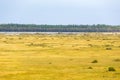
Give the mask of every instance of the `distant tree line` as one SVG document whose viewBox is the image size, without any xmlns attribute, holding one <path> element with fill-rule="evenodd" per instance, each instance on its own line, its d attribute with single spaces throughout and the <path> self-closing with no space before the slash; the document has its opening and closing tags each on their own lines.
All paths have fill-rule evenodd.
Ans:
<svg viewBox="0 0 120 80">
<path fill-rule="evenodd" d="M 96 24 L 98 25 L 42 25 L 28 24 L 0 24 L 0 32 L 120 32 L 120 25 L 116 26 L 110 25 Z"/>
</svg>

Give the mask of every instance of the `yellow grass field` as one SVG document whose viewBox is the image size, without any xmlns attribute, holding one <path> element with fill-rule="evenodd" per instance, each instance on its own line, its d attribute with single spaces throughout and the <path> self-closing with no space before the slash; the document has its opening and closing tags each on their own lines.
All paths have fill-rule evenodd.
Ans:
<svg viewBox="0 0 120 80">
<path fill-rule="evenodd" d="M 0 80 L 120 80 L 120 34 L 111 34 L 91 33 L 85 34 L 75 34 L 77 35 L 69 34 L 54 34 L 50 35 L 46 34 L 29 34 L 11 35 L 7 35 L 1 34 L 0 37 Z M 114 71 L 109 71 L 108 68 L 112 67 L 116 70 Z"/>
</svg>

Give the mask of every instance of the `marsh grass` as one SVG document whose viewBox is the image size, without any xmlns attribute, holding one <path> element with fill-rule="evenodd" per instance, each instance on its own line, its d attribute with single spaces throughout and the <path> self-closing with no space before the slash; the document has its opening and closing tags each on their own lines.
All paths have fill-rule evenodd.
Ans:
<svg viewBox="0 0 120 80">
<path fill-rule="evenodd" d="M 39 34 L 29 34 L 11 35 L 13 36 L 7 35 L 0 35 L 0 80 L 120 80 L 120 74 L 116 74 L 120 72 L 119 62 L 120 56 L 120 48 L 117 46 L 120 46 L 120 34 L 112 35 L 114 34 L 106 35 L 108 34 L 94 33 L 89 33 L 87 34 L 78 34 L 74 35 L 58 34 L 51 35 Z M 110 68 L 110 72 L 108 66 L 115 66 L 111 68 Z M 112 48 L 107 50 L 106 49 L 106 48 Z M 116 69 L 115 70 L 117 71 L 111 71 L 112 70 Z"/>
</svg>

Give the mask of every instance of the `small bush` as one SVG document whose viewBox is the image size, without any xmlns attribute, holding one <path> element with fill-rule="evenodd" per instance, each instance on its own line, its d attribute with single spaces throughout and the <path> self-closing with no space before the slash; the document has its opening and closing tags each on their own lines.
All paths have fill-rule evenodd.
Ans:
<svg viewBox="0 0 120 80">
<path fill-rule="evenodd" d="M 114 61 L 116 62 L 120 62 L 120 59 L 115 59 Z"/>
<path fill-rule="evenodd" d="M 112 50 L 112 48 L 106 48 L 106 50 Z"/>
<path fill-rule="evenodd" d="M 94 69 L 92 67 L 88 67 L 88 69 Z"/>
<path fill-rule="evenodd" d="M 110 67 L 109 66 L 108 71 L 117 71 L 113 68 L 115 67 Z"/>
<path fill-rule="evenodd" d="M 39 47 L 37 46 L 44 47 L 49 47 L 47 45 L 43 43 L 41 44 L 35 44 L 31 43 L 27 46 L 34 46 Z"/>
<path fill-rule="evenodd" d="M 96 60 L 94 60 L 90 63 L 98 63 L 98 61 Z"/>
<path fill-rule="evenodd" d="M 112 45 L 105 45 L 105 47 L 110 47 L 114 45 Z"/>
<path fill-rule="evenodd" d="M 23 39 L 19 37 L 18 39 L 20 40 Z"/>
<path fill-rule="evenodd" d="M 86 40 L 89 41 L 91 40 Z"/>
<path fill-rule="evenodd" d="M 74 59 L 69 59 L 71 61 Z"/>
<path fill-rule="evenodd" d="M 88 44 L 88 46 L 93 47 L 93 45 L 92 44 Z"/>
<path fill-rule="evenodd" d="M 49 64 L 52 64 L 50 61 Z"/>
</svg>

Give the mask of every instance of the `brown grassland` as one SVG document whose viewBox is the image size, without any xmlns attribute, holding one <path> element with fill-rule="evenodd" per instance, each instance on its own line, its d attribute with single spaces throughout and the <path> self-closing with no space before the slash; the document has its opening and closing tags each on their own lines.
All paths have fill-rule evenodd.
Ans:
<svg viewBox="0 0 120 80">
<path fill-rule="evenodd" d="M 112 34 L 92 33 L 88 33 L 84 34 L 54 34 L 50 35 L 46 34 L 27 34 L 13 35 L 9 35 L 1 34 L 0 37 L 0 80 L 120 80 L 120 34 Z M 108 69 L 112 66 L 113 70 Z"/>
</svg>

